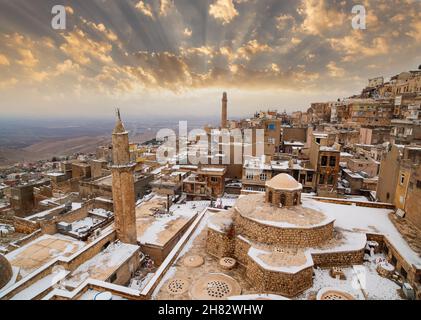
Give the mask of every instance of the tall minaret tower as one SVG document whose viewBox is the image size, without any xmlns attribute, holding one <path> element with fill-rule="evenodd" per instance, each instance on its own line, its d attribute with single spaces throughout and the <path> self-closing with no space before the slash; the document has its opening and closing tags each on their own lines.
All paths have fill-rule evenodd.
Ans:
<svg viewBox="0 0 421 320">
<path fill-rule="evenodd" d="M 112 134 L 113 158 L 113 163 L 111 167 L 112 173 L 112 188 L 114 209 L 115 221 L 115 227 L 117 234 L 117 238 L 124 243 L 135 244 L 137 243 L 136 225 L 135 204 L 134 177 L 133 175 L 136 164 L 130 162 L 129 142 L 128 133 L 125 129 L 121 120 L 119 108 L 117 110 L 117 119 L 115 127 Z"/>
<path fill-rule="evenodd" d="M 228 104 L 227 93 L 225 92 L 223 93 L 222 104 L 221 122 L 221 128 L 226 128 L 227 126 L 227 102 Z"/>
</svg>

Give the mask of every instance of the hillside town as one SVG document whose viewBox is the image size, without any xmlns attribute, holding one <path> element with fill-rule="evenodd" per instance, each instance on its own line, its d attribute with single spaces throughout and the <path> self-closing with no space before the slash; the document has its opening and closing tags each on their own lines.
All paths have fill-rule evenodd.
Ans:
<svg viewBox="0 0 421 320">
<path fill-rule="evenodd" d="M 168 136 L 141 143 L 130 140 L 124 125 L 124 108 L 118 110 L 111 144 L 98 146 L 95 153 L 58 155 L 50 160 L 18 163 L 0 170 L 0 300 L 187 300 L 191 299 L 268 300 L 420 300 L 421 293 L 421 65 L 419 69 L 402 72 L 387 79 L 380 77 L 368 80 L 367 86 L 353 96 L 330 101 L 311 103 L 307 110 L 289 113 L 271 108 L 262 107 L 247 119 L 229 119 L 229 92 L 215 98 L 215 107 L 222 116 L 219 125 L 202 127 L 199 135 L 176 136 L 173 151 L 166 147 L 172 138 Z M 163 148 L 168 158 L 162 161 Z"/>
</svg>

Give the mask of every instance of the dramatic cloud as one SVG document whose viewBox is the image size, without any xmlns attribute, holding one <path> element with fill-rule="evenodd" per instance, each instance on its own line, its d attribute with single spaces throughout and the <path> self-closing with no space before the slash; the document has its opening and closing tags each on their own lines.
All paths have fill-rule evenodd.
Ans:
<svg viewBox="0 0 421 320">
<path fill-rule="evenodd" d="M 146 16 L 153 18 L 154 18 L 151 6 L 143 1 L 139 1 L 136 5 L 135 7 L 142 13 Z"/>
<path fill-rule="evenodd" d="M 215 3 L 210 5 L 209 10 L 209 14 L 215 18 L 216 19 L 222 22 L 222 24 L 226 24 L 230 22 L 237 16 L 238 16 L 238 12 L 236 9 L 232 0 L 216 0 L 216 2 Z"/>
<path fill-rule="evenodd" d="M 25 0 L 0 3 L 0 93 L 2 97 L 1 107 L 10 110 L 10 106 L 42 105 L 54 102 L 61 105 L 77 100 L 79 104 L 91 102 L 100 110 L 102 103 L 114 104 L 115 100 L 130 101 L 134 105 L 146 98 L 155 101 L 155 111 L 165 107 L 158 101 L 165 101 L 167 110 L 178 107 L 167 97 L 188 96 L 196 103 L 199 95 L 209 97 L 209 91 L 236 90 L 246 106 L 259 99 L 245 100 L 252 92 L 269 91 L 273 98 L 289 92 L 279 104 L 301 108 L 304 97 L 327 96 L 335 99 L 358 92 L 369 78 L 382 75 L 386 77 L 418 66 L 421 62 L 421 1 L 393 0 L 361 1 L 367 12 L 367 30 L 354 30 L 351 25 L 353 2 L 340 0 L 206 0 L 190 1 L 186 0 L 68 1 L 67 11 L 67 26 L 65 30 L 52 30 L 50 23 L 53 0 L 45 0 L 36 4 Z"/>
</svg>

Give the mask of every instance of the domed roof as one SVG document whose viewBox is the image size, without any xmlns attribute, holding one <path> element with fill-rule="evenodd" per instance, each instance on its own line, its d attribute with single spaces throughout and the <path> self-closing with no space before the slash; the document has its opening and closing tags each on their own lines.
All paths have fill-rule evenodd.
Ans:
<svg viewBox="0 0 421 320">
<path fill-rule="evenodd" d="M 278 175 L 277 175 L 270 180 L 266 182 L 266 187 L 267 187 L 279 190 L 286 190 L 290 191 L 301 190 L 302 188 L 302 184 L 298 183 L 293 177 L 287 174 L 283 173 Z"/>
<path fill-rule="evenodd" d="M 0 254 L 0 289 L 1 289 L 6 285 L 8 284 L 11 279 L 13 275 L 13 271 L 11 266 L 9 262 L 4 256 Z"/>
</svg>

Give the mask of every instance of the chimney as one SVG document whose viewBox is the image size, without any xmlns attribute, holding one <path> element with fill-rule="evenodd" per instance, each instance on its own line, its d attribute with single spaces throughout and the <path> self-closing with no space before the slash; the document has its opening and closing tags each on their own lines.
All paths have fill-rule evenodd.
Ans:
<svg viewBox="0 0 421 320">
<path fill-rule="evenodd" d="M 223 93 L 222 104 L 221 122 L 221 128 L 226 128 L 227 126 L 227 104 L 228 100 L 227 97 L 227 93 L 225 92 Z"/>
</svg>

